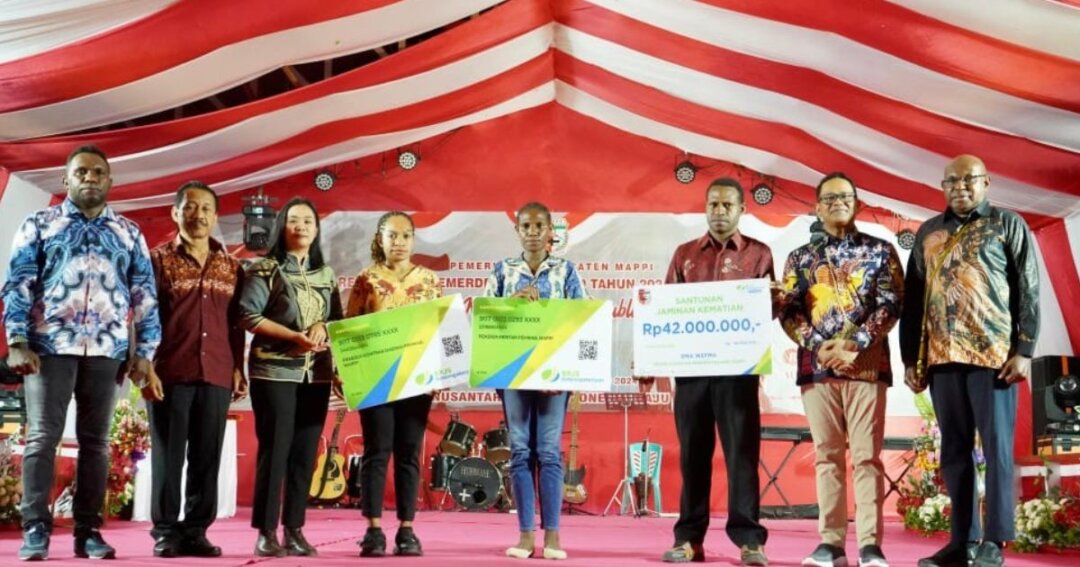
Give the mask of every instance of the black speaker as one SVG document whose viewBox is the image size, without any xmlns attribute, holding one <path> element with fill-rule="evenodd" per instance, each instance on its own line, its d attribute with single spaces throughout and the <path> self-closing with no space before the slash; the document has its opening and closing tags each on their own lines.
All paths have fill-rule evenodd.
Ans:
<svg viewBox="0 0 1080 567">
<path fill-rule="evenodd" d="M 23 376 L 17 374 L 9 368 L 6 355 L 0 361 L 0 385 L 14 385 L 23 383 Z"/>
<path fill-rule="evenodd" d="M 1060 356 L 1046 356 L 1037 358 L 1032 361 L 1032 372 L 1031 385 L 1032 391 L 1033 447 L 1038 446 L 1038 437 L 1048 433 L 1048 424 L 1065 421 L 1066 417 L 1066 412 L 1056 404 L 1053 397 L 1053 385 L 1057 378 L 1068 375 L 1080 376 L 1080 357 Z"/>
</svg>

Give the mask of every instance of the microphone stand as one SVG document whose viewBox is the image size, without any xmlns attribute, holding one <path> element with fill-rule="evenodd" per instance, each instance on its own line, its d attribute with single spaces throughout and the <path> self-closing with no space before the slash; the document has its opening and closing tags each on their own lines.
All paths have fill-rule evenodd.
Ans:
<svg viewBox="0 0 1080 567">
<path fill-rule="evenodd" d="M 649 445 L 649 440 L 651 432 L 651 428 L 649 428 L 643 441 L 641 447 L 641 469 L 643 476 L 643 485 L 639 497 L 641 501 L 635 513 L 635 517 L 658 515 L 656 511 L 648 507 L 648 498 L 650 482 L 651 456 L 651 449 Z"/>
</svg>

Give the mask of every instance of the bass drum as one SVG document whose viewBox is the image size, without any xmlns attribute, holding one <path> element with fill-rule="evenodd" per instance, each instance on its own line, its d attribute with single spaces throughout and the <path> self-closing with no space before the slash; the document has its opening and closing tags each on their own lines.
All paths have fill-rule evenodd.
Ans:
<svg viewBox="0 0 1080 567">
<path fill-rule="evenodd" d="M 486 510 L 496 503 L 500 496 L 500 492 L 503 486 L 502 475 L 494 465 L 482 458 L 473 457 L 459 461 L 451 470 L 447 484 L 447 489 L 455 501 L 463 508 L 467 510 Z"/>
<path fill-rule="evenodd" d="M 460 457 L 466 457 L 471 454 L 476 435 L 476 430 L 470 425 L 460 421 L 455 420 L 451 420 L 448 425 L 439 446 L 440 449 L 443 453 Z"/>
<path fill-rule="evenodd" d="M 431 478 L 429 486 L 432 490 L 446 490 L 448 486 L 448 482 L 451 470 L 461 459 L 456 456 L 439 453 L 431 456 Z"/>
</svg>

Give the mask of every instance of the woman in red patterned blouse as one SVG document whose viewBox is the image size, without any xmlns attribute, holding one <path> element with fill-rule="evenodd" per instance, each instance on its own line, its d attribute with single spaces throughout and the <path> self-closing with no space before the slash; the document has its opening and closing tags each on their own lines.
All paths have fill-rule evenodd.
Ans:
<svg viewBox="0 0 1080 567">
<path fill-rule="evenodd" d="M 365 442 L 361 471 L 362 499 L 362 513 L 368 521 L 367 531 L 360 542 L 361 556 L 381 556 L 385 554 L 386 539 L 381 527 L 381 515 L 385 489 L 387 466 L 392 452 L 394 460 L 395 501 L 400 525 L 395 538 L 394 555 L 422 556 L 422 547 L 412 528 L 420 476 L 419 453 L 432 401 L 432 395 L 422 395 L 360 410 L 362 431 Z M 435 299 L 442 295 L 441 283 L 434 272 L 412 262 L 415 229 L 411 217 L 404 212 L 385 213 L 379 220 L 371 247 L 373 263 L 362 270 L 356 279 L 346 312 L 348 318 Z"/>
</svg>

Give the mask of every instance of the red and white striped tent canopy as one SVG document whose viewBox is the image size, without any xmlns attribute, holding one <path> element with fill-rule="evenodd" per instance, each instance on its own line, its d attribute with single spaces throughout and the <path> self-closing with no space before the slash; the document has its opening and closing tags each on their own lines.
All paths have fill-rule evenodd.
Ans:
<svg viewBox="0 0 1080 567">
<path fill-rule="evenodd" d="M 773 203 L 748 205 L 751 216 L 778 227 L 809 211 L 816 182 L 826 171 L 843 170 L 860 184 L 861 218 L 898 233 L 944 209 L 939 182 L 946 162 L 962 152 L 981 156 L 992 174 L 991 201 L 1022 213 L 1038 237 L 1045 277 L 1043 342 L 1054 354 L 1080 352 L 1080 44 L 1080 8 L 1072 2 L 1037 0 L 760 1 L 756 0 L 274 0 L 6 0 L 0 9 L 0 236 L 7 243 L 20 217 L 60 196 L 64 158 L 76 144 L 95 143 L 109 153 L 115 184 L 110 201 L 145 226 L 152 245 L 168 234 L 167 217 L 174 190 L 182 181 L 201 178 L 223 194 L 223 214 L 236 214 L 256 186 L 281 197 L 299 193 L 317 199 L 321 212 L 400 209 L 444 214 L 456 211 L 510 211 L 526 200 L 543 200 L 556 210 L 583 213 L 697 213 L 708 178 L 730 175 L 775 189 Z M 220 94 L 278 69 L 380 48 L 429 34 L 372 63 L 270 96 L 196 115 L 126 127 L 114 126 Z M 701 169 L 690 187 L 674 181 L 672 167 L 686 158 Z M 324 167 L 339 177 L 333 192 L 315 193 L 311 173 Z M 395 165 L 399 148 L 418 150 L 423 164 L 406 173 Z"/>
</svg>

